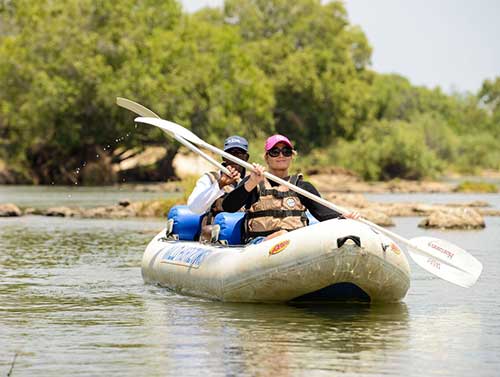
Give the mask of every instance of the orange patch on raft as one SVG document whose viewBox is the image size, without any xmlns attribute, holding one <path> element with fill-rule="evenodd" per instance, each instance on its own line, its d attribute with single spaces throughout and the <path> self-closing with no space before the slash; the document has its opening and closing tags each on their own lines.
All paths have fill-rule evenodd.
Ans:
<svg viewBox="0 0 500 377">
<path fill-rule="evenodd" d="M 269 255 L 273 255 L 279 253 L 285 249 L 290 243 L 290 240 L 285 240 L 273 246 L 269 251 Z"/>
<path fill-rule="evenodd" d="M 398 246 L 394 243 L 391 243 L 390 247 L 391 249 L 394 253 L 399 255 L 401 252 L 401 251 Z"/>
</svg>

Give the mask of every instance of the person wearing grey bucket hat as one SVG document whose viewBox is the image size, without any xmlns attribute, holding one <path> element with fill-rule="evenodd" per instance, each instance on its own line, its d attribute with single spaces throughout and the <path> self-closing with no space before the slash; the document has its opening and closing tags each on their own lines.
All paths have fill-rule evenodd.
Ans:
<svg viewBox="0 0 500 377">
<path fill-rule="evenodd" d="M 230 176 L 225 174 L 220 171 L 211 171 L 204 174 L 197 181 L 195 187 L 189 197 L 187 203 L 190 210 L 195 213 L 200 214 L 206 213 L 202 222 L 202 230 L 200 240 L 205 241 L 207 240 L 210 227 L 216 214 L 222 211 L 222 201 L 225 195 L 233 190 L 241 177 L 245 176 L 245 169 L 238 165 L 224 158 L 223 159 L 223 165 L 227 167 L 231 174 Z M 224 142 L 224 151 L 247 162 L 249 157 L 248 150 L 248 141 L 242 136 L 234 135 L 227 138 Z"/>
</svg>

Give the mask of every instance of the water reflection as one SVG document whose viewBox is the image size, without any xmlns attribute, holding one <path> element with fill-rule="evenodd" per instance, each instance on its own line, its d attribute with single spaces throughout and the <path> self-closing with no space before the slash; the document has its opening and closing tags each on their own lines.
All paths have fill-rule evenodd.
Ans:
<svg viewBox="0 0 500 377">
<path fill-rule="evenodd" d="M 362 304 L 356 305 L 331 304 L 327 305 L 272 305 L 211 303 L 190 299 L 190 304 L 178 302 L 179 298 L 173 294 L 167 302 L 147 302 L 145 316 L 147 327 L 168 329 L 155 340 L 164 344 L 157 368 L 177 369 L 184 375 L 196 374 L 197 368 L 208 368 L 232 375 L 288 375 L 302 369 L 324 371 L 347 371 L 359 373 L 374 373 L 374 362 L 380 362 L 391 349 L 398 351 L 405 347 L 409 337 L 408 310 L 404 303 L 382 306 Z M 201 348 L 209 351 L 205 353 L 196 352 Z"/>
</svg>

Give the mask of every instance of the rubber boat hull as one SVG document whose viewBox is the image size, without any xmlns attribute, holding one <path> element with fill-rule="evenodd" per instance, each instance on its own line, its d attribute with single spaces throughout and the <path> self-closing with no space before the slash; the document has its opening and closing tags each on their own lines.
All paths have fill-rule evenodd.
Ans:
<svg viewBox="0 0 500 377">
<path fill-rule="evenodd" d="M 333 219 L 293 231 L 279 237 L 254 245 L 226 246 L 200 243 L 192 241 L 177 241 L 165 239 L 165 231 L 160 232 L 147 246 L 142 262 L 142 275 L 145 282 L 162 286 L 182 294 L 229 302 L 284 302 L 297 300 L 314 301 L 356 300 L 379 302 L 397 302 L 404 298 L 410 286 L 410 268 L 404 253 L 392 240 L 361 223 L 346 219 Z"/>
</svg>

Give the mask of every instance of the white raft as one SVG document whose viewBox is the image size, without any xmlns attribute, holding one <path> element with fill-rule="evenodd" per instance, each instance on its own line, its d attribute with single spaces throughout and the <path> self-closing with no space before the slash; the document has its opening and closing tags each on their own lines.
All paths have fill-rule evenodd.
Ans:
<svg viewBox="0 0 500 377">
<path fill-rule="evenodd" d="M 169 240 L 165 238 L 165 231 L 160 232 L 147 246 L 142 262 L 142 274 L 145 282 L 160 285 L 178 293 L 228 302 L 277 302 L 300 301 L 352 301 L 397 302 L 404 298 L 410 284 L 410 271 L 408 262 L 403 252 L 393 241 L 368 226 L 353 220 L 333 219 L 293 231 L 279 237 L 254 245 L 224 246 L 187 241 Z"/>
</svg>

